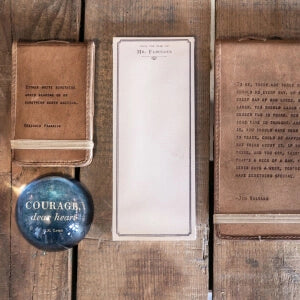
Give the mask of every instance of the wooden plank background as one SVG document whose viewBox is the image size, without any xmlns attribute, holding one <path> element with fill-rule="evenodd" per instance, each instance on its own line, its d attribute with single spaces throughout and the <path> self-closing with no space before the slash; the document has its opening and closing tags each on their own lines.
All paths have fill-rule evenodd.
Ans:
<svg viewBox="0 0 300 300">
<path fill-rule="evenodd" d="M 134 1 L 118 0 L 56 0 L 2 0 L 0 4 L 0 199 L 2 203 L 0 211 L 0 299 L 134 299 L 207 299 L 208 283 L 208 192 L 209 124 L 210 18 L 211 0 L 138 0 Z M 112 36 L 196 36 L 196 136 L 197 216 L 198 240 L 193 242 L 111 242 L 112 186 Z M 34 40 L 56 39 L 79 40 L 80 22 L 84 28 L 84 38 L 94 40 L 96 44 L 95 113 L 95 156 L 92 165 L 80 170 L 80 178 L 93 195 L 95 207 L 95 219 L 89 235 L 78 245 L 78 260 L 74 261 L 72 250 L 58 253 L 45 253 L 30 246 L 19 234 L 14 218 L 15 203 L 21 186 L 46 173 L 56 173 L 74 175 L 74 168 L 21 168 L 11 162 L 9 142 L 10 120 L 11 40 Z M 214 237 L 214 299 L 300 299 L 300 243 L 296 241 L 236 241 L 222 240 Z M 252 0 L 216 0 L 216 38 L 238 38 L 250 35 L 271 38 L 300 38 L 300 22 L 299 18 L 300 4 L 297 0 L 260 1 Z"/>
<path fill-rule="evenodd" d="M 300 241 L 238 241 L 222 240 L 215 237 L 214 248 L 214 299 L 279 299 L 300 299 Z M 263 1 L 217 0 L 216 5 L 216 39 L 236 39 L 247 36 L 268 38 L 295 39 L 300 39 L 300 2 L 296 0 Z"/>
</svg>

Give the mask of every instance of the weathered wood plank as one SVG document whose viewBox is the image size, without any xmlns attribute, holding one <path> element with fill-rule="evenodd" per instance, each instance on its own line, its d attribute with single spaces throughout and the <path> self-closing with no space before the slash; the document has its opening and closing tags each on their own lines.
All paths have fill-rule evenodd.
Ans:
<svg viewBox="0 0 300 300">
<path fill-rule="evenodd" d="M 214 249 L 214 298 L 220 299 L 298 299 L 300 294 L 300 241 L 244 241 L 222 240 L 215 236 Z M 216 2 L 216 38 L 235 39 L 247 36 L 261 37 L 265 38 L 300 39 L 299 1 L 294 0 L 268 1 L 253 1 L 224 0 Z"/>
<path fill-rule="evenodd" d="M 9 299 L 9 291 L 10 269 L 10 250 L 9 252 L 10 244 L 10 210 L 11 190 L 10 192 L 11 177 L 10 172 L 6 174 L 0 174 L 0 199 L 1 203 L 0 218 L 0 279 L 1 277 L 0 284 L 0 295 L 5 299 Z"/>
<path fill-rule="evenodd" d="M 79 0 L 70 1 L 66 0 L 53 1 L 47 0 L 38 1 L 20 0 L 11 0 L 12 12 L 12 32 L 14 40 L 26 40 L 30 41 L 56 39 L 77 41 L 79 38 L 81 7 L 81 1 Z"/>
<path fill-rule="evenodd" d="M 216 0 L 216 39 L 227 38 L 238 38 L 248 36 L 267 38 L 271 38 L 294 39 L 299 38 L 300 33 L 299 20 L 299 15 L 300 3 L 296 0 L 284 0 L 274 1 L 264 0 L 260 1 L 252 0 L 247 1 L 233 0 Z"/>
<path fill-rule="evenodd" d="M 92 165 L 81 170 L 81 180 L 88 188 L 92 194 L 95 206 L 95 216 L 89 236 L 78 247 L 78 280 L 77 293 L 78 299 L 206 299 L 208 286 L 207 232 L 208 212 L 208 171 L 209 149 L 209 81 L 210 1 L 145 1 L 87 0 L 85 12 L 85 39 L 95 39 L 97 44 L 96 57 L 95 110 L 95 138 L 96 146 L 94 159 Z M 194 242 L 165 242 L 157 243 L 137 242 L 111 242 L 112 204 L 112 36 L 196 36 L 196 142 L 197 208 L 198 240 Z"/>
<path fill-rule="evenodd" d="M 10 17 L 10 5 L 9 1 L 2 1 L 0 4 L 0 173 L 10 173 L 11 166 L 10 157 L 11 155 L 9 139 L 10 135 L 10 101 L 11 59 L 11 33 L 10 26 L 11 28 Z"/>
<path fill-rule="evenodd" d="M 22 168 L 13 163 L 12 166 L 12 203 L 11 226 L 11 266 L 10 289 L 10 297 L 14 299 L 71 299 L 72 269 L 72 250 L 54 253 L 45 253 L 36 249 L 28 244 L 21 236 L 16 225 L 14 213 L 16 202 L 20 187 L 44 174 L 55 173 L 73 175 L 75 169 L 69 168 Z M 57 39 L 78 40 L 79 34 L 81 4 L 81 0 L 71 1 L 64 0 L 58 1 L 52 1 L 48 0 L 38 1 L 31 1 L 25 0 L 17 1 L 11 0 L 11 29 L 14 40 L 25 40 L 32 41 L 50 39 Z"/>
<path fill-rule="evenodd" d="M 299 299 L 300 291 L 300 243 L 297 241 L 230 241 L 217 239 L 215 242 L 214 277 L 214 299 L 267 299 L 271 300 L 278 299 Z"/>
<path fill-rule="evenodd" d="M 1 202 L 0 217 L 0 294 L 3 299 L 9 299 L 10 260 L 10 251 L 8 250 L 10 247 L 10 215 L 11 193 L 10 187 L 11 185 L 11 155 L 9 142 L 10 130 L 10 85 L 11 73 L 10 69 L 11 63 L 11 40 L 10 5 L 10 1 L 1 1 L 0 6 L 0 200 Z"/>
</svg>

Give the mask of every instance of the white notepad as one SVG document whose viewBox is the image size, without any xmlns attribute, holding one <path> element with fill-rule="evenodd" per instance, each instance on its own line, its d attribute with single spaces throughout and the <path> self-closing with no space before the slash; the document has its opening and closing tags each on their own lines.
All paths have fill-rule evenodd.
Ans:
<svg viewBox="0 0 300 300">
<path fill-rule="evenodd" d="M 194 96 L 194 38 L 186 37 L 158 38 L 114 38 L 113 45 L 113 91 L 114 95 L 113 104 L 114 113 L 113 118 L 113 240 L 186 240 L 195 239 L 195 167 Z"/>
</svg>

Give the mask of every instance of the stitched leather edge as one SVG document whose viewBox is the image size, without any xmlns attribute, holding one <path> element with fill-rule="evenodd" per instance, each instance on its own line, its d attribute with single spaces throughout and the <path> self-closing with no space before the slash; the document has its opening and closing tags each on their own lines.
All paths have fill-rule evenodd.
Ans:
<svg viewBox="0 0 300 300">
<path fill-rule="evenodd" d="M 215 178 L 214 185 L 214 195 L 215 209 L 215 213 L 218 213 L 220 211 L 219 202 L 219 170 L 220 166 L 219 162 L 220 152 L 220 146 L 219 142 L 220 134 L 220 111 L 221 89 L 221 41 L 216 41 L 215 48 L 215 117 L 214 130 L 215 136 L 214 140 L 215 144 L 214 153 L 214 173 L 215 171 L 214 180 Z"/>
<path fill-rule="evenodd" d="M 287 239 L 292 240 L 298 239 L 300 238 L 300 234 L 298 235 L 271 235 L 251 236 L 233 235 L 229 235 L 223 234 L 220 230 L 220 225 L 215 225 L 216 234 L 218 238 L 229 240 L 283 240 Z"/>
</svg>

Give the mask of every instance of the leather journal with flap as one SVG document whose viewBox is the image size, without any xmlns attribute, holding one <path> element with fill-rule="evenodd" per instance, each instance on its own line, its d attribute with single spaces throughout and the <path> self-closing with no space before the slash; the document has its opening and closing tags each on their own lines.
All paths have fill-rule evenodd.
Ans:
<svg viewBox="0 0 300 300">
<path fill-rule="evenodd" d="M 298 238 L 300 234 L 300 86 L 300 44 L 295 41 L 261 41 L 246 40 L 242 41 L 219 41 L 216 46 L 215 85 L 215 209 L 214 221 L 218 236 L 226 238 Z"/>
<path fill-rule="evenodd" d="M 93 88 L 94 66 L 94 42 L 82 43 L 73 43 L 54 41 L 49 42 L 25 43 L 13 43 L 12 56 L 12 136 L 11 145 L 13 153 L 13 159 L 20 164 L 26 166 L 84 166 L 89 164 L 92 159 L 93 144 L 92 140 L 93 134 Z"/>
</svg>

